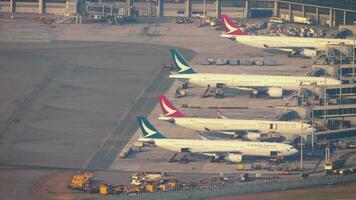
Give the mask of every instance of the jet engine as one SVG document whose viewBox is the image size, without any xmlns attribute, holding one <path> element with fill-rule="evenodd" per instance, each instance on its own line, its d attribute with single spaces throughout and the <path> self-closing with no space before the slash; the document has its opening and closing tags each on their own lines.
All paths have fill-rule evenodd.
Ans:
<svg viewBox="0 0 356 200">
<path fill-rule="evenodd" d="M 247 133 L 242 135 L 242 138 L 247 140 L 254 141 L 260 141 L 261 138 L 261 134 L 260 133 L 252 132 L 247 132 Z"/>
<path fill-rule="evenodd" d="M 269 89 L 268 87 L 267 93 L 270 97 L 275 98 L 281 98 L 283 95 L 283 89 L 278 87 L 270 87 Z"/>
<path fill-rule="evenodd" d="M 223 158 L 227 161 L 234 162 L 234 163 L 238 163 L 242 161 L 242 156 L 241 154 L 229 153 Z"/>
<path fill-rule="evenodd" d="M 313 49 L 304 49 L 300 51 L 299 50 L 299 54 L 302 56 L 308 57 L 310 58 L 314 58 L 318 55 L 318 51 Z"/>
</svg>

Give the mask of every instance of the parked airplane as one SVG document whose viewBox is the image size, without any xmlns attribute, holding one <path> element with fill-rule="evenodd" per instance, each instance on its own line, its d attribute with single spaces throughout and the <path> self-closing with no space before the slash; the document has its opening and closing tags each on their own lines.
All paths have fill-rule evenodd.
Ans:
<svg viewBox="0 0 356 200">
<path fill-rule="evenodd" d="M 157 119 L 170 122 L 182 127 L 190 129 L 201 132 L 206 131 L 214 131 L 219 132 L 230 135 L 237 136 L 241 138 L 255 141 L 261 139 L 262 134 L 273 133 L 277 133 L 291 140 L 302 133 L 306 135 L 312 132 L 313 128 L 310 124 L 300 122 L 286 121 L 255 120 L 237 119 L 231 119 L 225 116 L 219 111 L 218 114 L 220 118 L 216 119 L 212 118 L 205 118 L 187 117 L 181 112 L 170 102 L 166 96 L 158 96 L 157 99 L 159 102 L 164 115 Z"/>
<path fill-rule="evenodd" d="M 295 37 L 262 36 L 260 35 L 249 35 L 236 26 L 233 22 L 229 17 L 225 15 L 221 15 L 220 18 L 225 30 L 225 34 L 222 34 L 221 37 L 233 38 L 234 36 L 238 43 L 254 47 L 261 48 L 277 49 L 289 52 L 289 54 L 293 56 L 298 55 L 315 58 L 321 52 L 326 50 L 328 45 L 335 45 L 342 44 L 351 45 L 355 45 L 355 41 L 348 39 L 315 38 Z"/>
<path fill-rule="evenodd" d="M 139 139 L 139 141 L 144 142 L 148 142 L 153 143 L 157 146 L 161 148 L 176 152 L 185 152 L 201 154 L 209 156 L 216 160 L 225 159 L 223 160 L 234 162 L 241 162 L 244 156 L 252 156 L 271 157 L 276 156 L 280 157 L 289 156 L 297 153 L 299 151 L 290 145 L 280 143 L 260 142 L 250 142 L 234 140 L 211 140 L 189 139 L 167 139 L 157 130 L 153 126 L 145 117 L 136 117 L 144 137 Z"/>
<path fill-rule="evenodd" d="M 265 75 L 256 75 L 234 74 L 225 74 L 203 73 L 196 73 L 190 65 L 176 49 L 172 49 L 170 50 L 173 62 L 178 70 L 178 74 L 173 74 L 168 77 L 170 78 L 177 79 L 182 81 L 188 83 L 194 84 L 200 86 L 207 87 L 209 86 L 214 87 L 218 84 L 222 84 L 228 88 L 232 88 L 242 90 L 252 91 L 254 94 L 258 94 L 259 92 L 264 91 L 271 97 L 279 98 L 283 96 L 283 91 L 288 90 L 297 91 L 302 87 L 307 89 L 311 89 L 313 85 L 320 86 L 332 86 L 339 85 L 340 81 L 334 79 L 321 77 L 293 76 Z"/>
</svg>

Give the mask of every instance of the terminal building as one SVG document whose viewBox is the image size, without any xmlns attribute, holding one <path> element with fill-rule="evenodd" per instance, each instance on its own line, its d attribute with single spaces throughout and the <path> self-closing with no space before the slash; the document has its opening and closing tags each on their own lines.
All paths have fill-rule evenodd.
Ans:
<svg viewBox="0 0 356 200">
<path fill-rule="evenodd" d="M 205 14 L 216 17 L 223 13 L 235 18 L 254 18 L 275 16 L 283 18 L 289 21 L 293 21 L 293 16 L 307 17 L 319 24 L 331 26 L 346 25 L 350 25 L 356 23 L 356 2 L 353 0 L 104 0 L 92 0 L 95 2 L 112 3 L 128 9 L 135 8 L 136 12 L 139 16 L 148 16 L 191 17 L 197 15 L 201 15 Z M 1 12 L 23 13 L 56 14 L 70 11 L 74 13 L 80 12 L 80 7 L 84 0 L 0 0 Z"/>
</svg>

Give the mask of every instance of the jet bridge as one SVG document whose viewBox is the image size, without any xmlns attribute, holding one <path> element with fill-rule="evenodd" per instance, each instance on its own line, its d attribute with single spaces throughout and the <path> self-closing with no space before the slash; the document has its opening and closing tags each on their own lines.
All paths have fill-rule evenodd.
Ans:
<svg viewBox="0 0 356 200">
<path fill-rule="evenodd" d="M 340 90 L 341 92 L 341 96 L 343 97 L 356 96 L 356 84 L 342 84 L 340 88 L 340 86 L 329 87 L 326 89 L 326 93 L 329 98 L 335 98 L 340 97 Z M 340 89 L 341 87 L 341 91 Z"/>
<path fill-rule="evenodd" d="M 356 127 L 352 128 L 338 130 L 324 131 L 315 133 L 316 139 L 316 141 L 331 140 L 333 140 L 348 137 L 352 137 L 356 136 Z"/>
<path fill-rule="evenodd" d="M 340 105 L 331 105 L 319 106 L 315 106 L 313 110 L 310 112 L 314 112 L 314 117 L 317 118 L 330 118 L 345 117 L 349 117 L 356 116 L 356 104 L 344 104 Z"/>
</svg>

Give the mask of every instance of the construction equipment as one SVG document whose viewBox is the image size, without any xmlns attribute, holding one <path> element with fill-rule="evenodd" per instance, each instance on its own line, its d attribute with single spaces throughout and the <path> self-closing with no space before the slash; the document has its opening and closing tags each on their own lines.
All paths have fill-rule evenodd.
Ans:
<svg viewBox="0 0 356 200">
<path fill-rule="evenodd" d="M 147 184 L 146 186 L 145 184 L 145 190 L 152 193 L 155 191 L 155 186 L 151 184 Z"/>
<path fill-rule="evenodd" d="M 270 17 L 269 22 L 273 23 L 277 23 L 282 24 L 286 21 L 282 18 L 276 17 Z"/>
<path fill-rule="evenodd" d="M 171 176 L 167 176 L 165 172 L 150 172 L 136 173 L 132 174 L 131 180 L 131 184 L 127 185 L 111 184 L 104 183 L 100 184 L 94 183 L 95 181 L 92 180 L 93 176 L 93 173 L 83 172 L 79 175 L 74 175 L 71 184 L 67 186 L 73 189 L 84 191 L 92 193 L 98 193 L 102 195 L 112 195 L 124 193 L 127 194 L 135 194 L 143 192 L 151 192 L 151 193 L 159 191 L 167 191 L 172 190 L 177 188 L 177 182 L 176 177 Z"/>
<path fill-rule="evenodd" d="M 337 173 L 337 174 L 341 176 L 348 175 L 356 172 L 354 170 L 353 168 L 347 168 L 345 169 L 339 169 Z"/>
<path fill-rule="evenodd" d="M 301 172 L 300 177 L 304 179 L 309 177 L 310 174 L 308 173 L 302 173 Z"/>
<path fill-rule="evenodd" d="M 165 184 L 161 184 L 159 187 L 160 191 L 166 191 L 171 190 L 176 188 L 177 184 L 177 182 L 175 181 L 169 181 L 169 182 Z"/>
<path fill-rule="evenodd" d="M 248 173 L 244 173 L 242 174 L 241 174 L 239 179 L 241 182 L 245 182 L 248 181 L 249 177 L 249 174 Z"/>
<path fill-rule="evenodd" d="M 99 187 L 99 193 L 103 195 L 109 195 L 113 194 L 113 189 L 112 185 L 106 184 L 101 184 Z"/>
<path fill-rule="evenodd" d="M 141 177 L 139 173 L 134 173 L 131 177 L 131 185 L 139 186 L 143 184 L 142 183 Z"/>
<path fill-rule="evenodd" d="M 94 177 L 93 173 L 87 172 L 83 172 L 79 175 L 74 175 L 73 177 L 70 185 L 68 185 L 69 188 L 79 190 L 83 190 L 85 191 L 90 190 L 90 187 L 92 183 L 92 178 Z"/>
<path fill-rule="evenodd" d="M 153 172 L 144 172 L 142 173 L 134 173 L 131 177 L 131 185 L 137 187 L 143 188 L 145 191 L 150 192 L 161 191 L 165 191 L 170 190 L 176 188 L 177 183 L 176 178 L 172 176 L 168 176 L 163 172 L 159 173 Z M 133 190 L 135 189 L 130 189 Z"/>
<path fill-rule="evenodd" d="M 327 175 L 328 174 L 339 174 L 339 169 L 343 166 L 343 162 L 345 161 L 341 160 L 336 160 L 332 161 L 329 160 L 325 161 L 324 165 L 324 169 Z"/>
<path fill-rule="evenodd" d="M 243 164 L 237 164 L 236 166 L 236 170 L 245 170 L 245 165 Z"/>
<path fill-rule="evenodd" d="M 133 185 L 126 185 L 124 188 L 124 193 L 127 194 L 133 194 L 137 193 L 142 192 L 142 189 L 140 187 Z"/>
<path fill-rule="evenodd" d="M 338 174 L 338 170 L 343 167 L 344 161 L 345 160 L 336 159 L 338 160 L 331 160 L 330 157 L 330 147 L 328 146 L 326 146 L 325 152 L 325 156 L 324 169 L 327 175 L 328 174 Z"/>
<path fill-rule="evenodd" d="M 295 16 L 294 15 L 293 21 L 296 23 L 300 23 L 309 25 L 313 25 L 314 23 L 313 19 L 305 17 Z"/>
<path fill-rule="evenodd" d="M 164 172 L 159 173 L 151 172 L 144 172 L 142 173 L 134 173 L 131 177 L 131 184 L 134 185 L 139 186 L 149 182 L 150 183 L 159 183 L 160 181 L 164 181 L 169 179 Z"/>
</svg>

